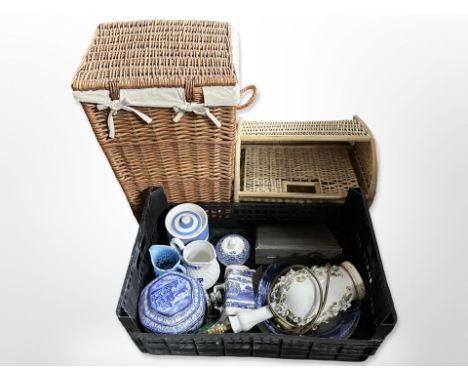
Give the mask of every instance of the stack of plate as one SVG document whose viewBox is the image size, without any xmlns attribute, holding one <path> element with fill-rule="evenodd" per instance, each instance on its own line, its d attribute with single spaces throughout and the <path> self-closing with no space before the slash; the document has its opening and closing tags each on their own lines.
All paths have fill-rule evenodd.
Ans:
<svg viewBox="0 0 468 382">
<path fill-rule="evenodd" d="M 191 277 L 181 273 L 173 272 L 168 272 L 157 278 L 147 285 L 143 290 L 140 296 L 139 305 L 139 315 L 142 325 L 147 329 L 153 332 L 166 334 L 193 333 L 202 325 L 205 314 L 205 296 L 204 291 L 200 283 Z"/>
</svg>

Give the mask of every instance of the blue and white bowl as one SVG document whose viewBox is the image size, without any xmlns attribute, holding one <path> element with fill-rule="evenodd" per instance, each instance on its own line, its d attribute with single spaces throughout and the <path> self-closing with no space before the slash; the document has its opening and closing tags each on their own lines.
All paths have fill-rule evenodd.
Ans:
<svg viewBox="0 0 468 382">
<path fill-rule="evenodd" d="M 176 206 L 171 209 L 166 216 L 165 221 L 165 226 L 170 240 L 178 239 L 185 245 L 196 240 L 207 240 L 209 235 L 208 221 L 208 217 L 204 209 L 195 204 L 189 203 L 184 203 Z"/>
<path fill-rule="evenodd" d="M 181 273 L 175 272 L 168 272 L 157 278 L 148 284 L 143 290 L 140 295 L 139 304 L 139 315 L 140 321 L 145 328 L 156 333 L 169 334 L 192 333 L 201 327 L 204 319 L 206 306 L 205 293 L 200 283 L 191 277 Z"/>
<path fill-rule="evenodd" d="M 248 241 L 242 236 L 237 234 L 230 234 L 221 238 L 217 243 L 215 247 L 217 256 L 219 262 L 227 266 L 230 265 L 241 265 L 245 263 L 248 259 L 250 254 L 250 245 Z"/>
</svg>

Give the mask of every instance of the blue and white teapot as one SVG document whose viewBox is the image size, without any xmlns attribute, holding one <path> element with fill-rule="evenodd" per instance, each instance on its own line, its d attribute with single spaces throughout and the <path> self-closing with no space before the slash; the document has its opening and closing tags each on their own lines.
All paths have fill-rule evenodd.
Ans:
<svg viewBox="0 0 468 382">
<path fill-rule="evenodd" d="M 225 282 L 214 286 L 213 291 L 209 296 L 215 308 L 221 312 L 221 320 L 225 319 L 229 316 L 243 310 L 255 309 L 255 298 L 253 284 L 253 276 L 256 271 L 243 265 L 230 265 L 226 267 L 225 274 Z"/>
</svg>

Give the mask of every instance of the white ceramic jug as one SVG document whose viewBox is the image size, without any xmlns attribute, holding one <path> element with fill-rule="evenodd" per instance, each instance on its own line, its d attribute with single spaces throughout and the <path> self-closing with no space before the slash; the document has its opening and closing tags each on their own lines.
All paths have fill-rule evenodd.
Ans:
<svg viewBox="0 0 468 382">
<path fill-rule="evenodd" d="M 183 260 L 186 267 L 186 273 L 190 276 L 200 281 L 205 290 L 210 289 L 217 281 L 220 275 L 220 266 L 216 258 L 216 252 L 214 246 L 206 240 L 195 240 L 186 245 L 185 245 L 179 240 L 171 242 L 171 245 L 178 249 L 182 252 Z"/>
</svg>

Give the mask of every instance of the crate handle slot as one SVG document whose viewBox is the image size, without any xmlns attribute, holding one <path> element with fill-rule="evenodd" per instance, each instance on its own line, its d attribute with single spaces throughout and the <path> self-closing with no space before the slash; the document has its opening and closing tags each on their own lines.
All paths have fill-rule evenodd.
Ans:
<svg viewBox="0 0 468 382">
<path fill-rule="evenodd" d="M 317 180 L 313 180 L 315 181 L 305 182 L 283 181 L 283 192 L 291 193 L 318 194 L 322 193 L 320 182 Z"/>
</svg>

